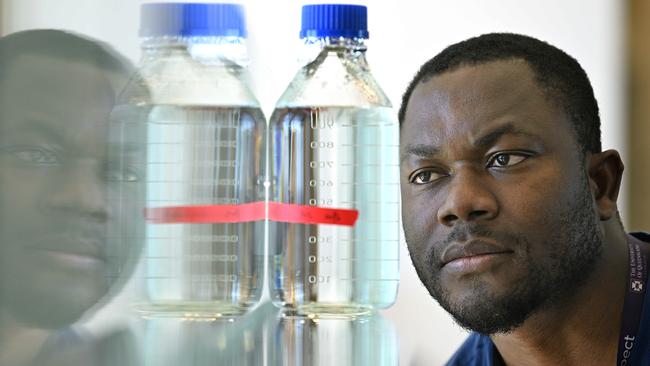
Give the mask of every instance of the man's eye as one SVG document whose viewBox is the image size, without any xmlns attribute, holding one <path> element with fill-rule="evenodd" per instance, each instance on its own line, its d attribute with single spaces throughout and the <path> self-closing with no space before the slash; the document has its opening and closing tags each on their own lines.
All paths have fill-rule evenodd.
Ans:
<svg viewBox="0 0 650 366">
<path fill-rule="evenodd" d="M 491 157 L 488 163 L 488 167 L 506 167 L 513 166 L 520 163 L 525 160 L 529 157 L 528 155 L 511 153 L 499 153 Z"/>
<path fill-rule="evenodd" d="M 420 185 L 430 183 L 440 178 L 442 175 L 433 171 L 429 170 L 425 170 L 418 173 L 412 176 L 410 182 L 414 184 L 418 184 Z"/>
<path fill-rule="evenodd" d="M 131 169 L 112 169 L 114 170 L 109 170 L 106 174 L 107 181 L 112 182 L 135 182 L 139 181 L 139 174 L 135 170 Z"/>
<path fill-rule="evenodd" d="M 60 163 L 60 159 L 58 157 L 56 153 L 49 151 L 41 149 L 35 148 L 17 148 L 13 149 L 7 149 L 10 156 L 17 160 L 19 163 L 37 165 L 55 165 Z"/>
</svg>

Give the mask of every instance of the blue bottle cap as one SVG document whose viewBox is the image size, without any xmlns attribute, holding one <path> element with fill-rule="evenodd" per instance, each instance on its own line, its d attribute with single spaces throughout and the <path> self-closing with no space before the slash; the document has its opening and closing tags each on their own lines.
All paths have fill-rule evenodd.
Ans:
<svg viewBox="0 0 650 366">
<path fill-rule="evenodd" d="M 337 4 L 319 4 L 317 5 L 306 5 L 302 7 L 302 25 L 300 33 L 300 38 L 315 37 L 330 37 L 359 38 L 366 39 L 370 37 L 367 28 L 367 7 L 359 5 Z"/>
<path fill-rule="evenodd" d="M 237 4 L 219 3 L 148 3 L 141 6 L 141 24 L 139 33 L 141 37 L 172 36 L 190 37 L 195 36 L 222 36 L 247 37 L 243 6 Z"/>
</svg>

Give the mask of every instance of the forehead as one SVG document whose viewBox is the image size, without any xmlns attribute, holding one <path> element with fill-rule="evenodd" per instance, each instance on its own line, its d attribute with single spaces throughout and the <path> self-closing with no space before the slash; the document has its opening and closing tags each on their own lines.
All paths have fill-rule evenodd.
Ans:
<svg viewBox="0 0 650 366">
<path fill-rule="evenodd" d="M 562 109 L 549 99 L 534 78 L 534 74 L 528 64 L 522 60 L 513 59 L 490 62 L 469 66 L 464 66 L 420 82 L 414 90 L 409 100 L 402 127 L 402 141 L 408 143 L 431 143 L 439 145 L 455 136 L 463 135 L 470 139 L 485 130 L 506 122 L 515 125 L 517 129 L 533 134 L 543 134 L 550 129 L 559 129 L 564 132 L 570 132 L 569 125 Z"/>
<path fill-rule="evenodd" d="M 6 68 L 2 71 L 2 90 L 4 99 L 13 95 L 52 98 L 62 100 L 66 97 L 76 97 L 79 104 L 100 100 L 99 96 L 106 97 L 113 92 L 107 76 L 108 72 L 100 67 L 82 60 L 69 60 L 47 55 L 25 54 L 16 57 L 3 66 Z"/>
<path fill-rule="evenodd" d="M 55 132 L 63 140 L 97 144 L 106 138 L 107 119 L 114 104 L 114 93 L 102 69 L 86 63 L 64 60 L 52 57 L 32 55 L 20 55 L 2 73 L 2 80 L 0 84 L 0 129 L 3 135 L 18 133 L 23 134 L 41 134 Z"/>
</svg>

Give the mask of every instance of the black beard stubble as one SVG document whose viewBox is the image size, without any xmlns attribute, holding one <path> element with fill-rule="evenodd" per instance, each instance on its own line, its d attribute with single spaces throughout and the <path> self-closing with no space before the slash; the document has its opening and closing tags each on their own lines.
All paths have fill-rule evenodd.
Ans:
<svg viewBox="0 0 650 366">
<path fill-rule="evenodd" d="M 543 309 L 558 305 L 577 291 L 586 281 L 601 257 L 604 239 L 598 224 L 599 219 L 595 211 L 586 176 L 582 175 L 582 188 L 576 197 L 553 220 L 557 229 L 545 244 L 549 246 L 550 256 L 542 261 L 533 259 L 530 252 L 531 244 L 525 237 L 515 233 L 495 233 L 477 223 L 455 226 L 445 240 L 435 243 L 427 253 L 425 262 L 419 262 L 411 256 L 419 278 L 425 285 L 431 295 L 454 319 L 461 327 L 483 334 L 507 333 L 518 327 L 533 314 Z M 521 262 L 527 270 L 526 276 L 505 295 L 495 296 L 486 283 L 477 278 L 469 285 L 474 290 L 471 297 L 456 302 L 440 282 L 440 269 L 438 264 L 443 250 L 452 242 L 466 240 L 468 236 L 483 236 L 503 242 L 507 242 L 519 249 L 516 260 Z M 407 242 L 411 242 L 407 234 Z"/>
</svg>

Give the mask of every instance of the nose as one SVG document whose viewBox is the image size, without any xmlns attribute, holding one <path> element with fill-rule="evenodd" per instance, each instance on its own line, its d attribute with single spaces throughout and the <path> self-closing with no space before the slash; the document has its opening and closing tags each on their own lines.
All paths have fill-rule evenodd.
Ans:
<svg viewBox="0 0 650 366">
<path fill-rule="evenodd" d="M 460 220 L 467 222 L 493 219 L 498 215 L 499 207 L 497 199 L 493 192 L 488 188 L 480 173 L 475 172 L 468 168 L 457 172 L 453 175 L 448 187 L 448 191 L 443 203 L 438 210 L 437 219 L 440 224 L 451 227 Z"/>
<path fill-rule="evenodd" d="M 56 181 L 51 181 L 50 194 L 47 200 L 47 207 L 56 214 L 65 214 L 83 217 L 99 222 L 105 222 L 108 218 L 107 202 L 105 197 L 106 193 L 106 185 L 104 180 L 98 172 L 97 164 L 92 161 L 83 161 L 66 169 L 64 176 Z"/>
</svg>

